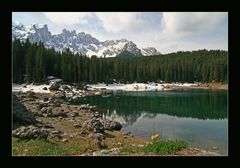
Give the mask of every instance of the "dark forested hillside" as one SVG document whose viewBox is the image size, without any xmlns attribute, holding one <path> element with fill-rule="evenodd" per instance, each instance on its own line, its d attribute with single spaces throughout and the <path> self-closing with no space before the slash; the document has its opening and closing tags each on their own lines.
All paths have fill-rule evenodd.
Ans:
<svg viewBox="0 0 240 168">
<path fill-rule="evenodd" d="M 30 43 L 28 40 L 24 43 L 19 40 L 14 40 L 13 43 L 12 55 L 13 65 L 13 82 L 17 83 L 30 82 L 41 82 L 45 81 L 46 77 L 52 75 L 63 79 L 67 82 L 84 82 L 91 83 L 104 82 L 109 83 L 116 81 L 127 83 L 128 82 L 142 82 L 163 80 L 169 82 L 192 82 L 196 81 L 201 82 L 209 82 L 213 81 L 218 82 L 227 82 L 227 64 L 228 52 L 220 50 L 202 50 L 187 52 L 179 52 L 157 56 L 139 57 L 123 57 L 125 56 L 110 58 L 97 58 L 95 55 L 90 58 L 78 54 L 74 54 L 68 50 L 64 52 L 58 52 L 51 49 L 45 49 L 43 43 Z"/>
</svg>

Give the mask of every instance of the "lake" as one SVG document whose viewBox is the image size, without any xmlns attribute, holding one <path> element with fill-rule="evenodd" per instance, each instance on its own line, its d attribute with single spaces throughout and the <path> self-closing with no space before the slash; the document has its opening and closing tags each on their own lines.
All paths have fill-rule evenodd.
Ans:
<svg viewBox="0 0 240 168">
<path fill-rule="evenodd" d="M 228 124 L 227 91 L 217 90 L 197 89 L 191 90 L 175 90 L 159 92 L 149 91 L 151 92 L 126 92 L 116 93 L 109 97 L 96 96 L 80 98 L 71 102 L 74 104 L 85 104 L 96 105 L 99 111 L 103 113 L 105 118 L 112 119 L 120 122 L 123 126 L 121 131 L 126 132 L 130 131 L 133 134 L 139 136 L 144 137 L 149 139 L 152 133 L 158 133 L 160 138 L 165 140 L 170 139 L 177 139 L 186 141 L 191 147 L 198 147 L 226 155 L 228 154 Z"/>
</svg>

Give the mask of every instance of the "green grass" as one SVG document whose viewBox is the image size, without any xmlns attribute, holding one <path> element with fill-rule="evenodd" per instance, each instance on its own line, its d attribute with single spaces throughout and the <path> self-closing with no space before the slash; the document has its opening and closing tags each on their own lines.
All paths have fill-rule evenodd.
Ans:
<svg viewBox="0 0 240 168">
<path fill-rule="evenodd" d="M 42 140 L 19 140 L 15 138 L 13 138 L 13 143 L 12 148 L 13 146 L 12 155 L 15 156 L 66 156 L 93 151 L 97 150 L 96 149 L 95 145 L 89 144 L 57 144 Z M 156 142 L 151 142 L 151 143 L 144 147 L 140 147 L 136 145 L 129 144 L 125 144 L 121 149 L 121 151 L 118 155 L 127 155 L 149 153 L 153 153 L 159 155 L 168 154 L 172 154 L 177 151 L 183 149 L 187 147 L 187 143 L 183 141 L 154 141 Z"/>
<path fill-rule="evenodd" d="M 30 141 L 24 140 L 15 140 L 17 139 L 13 140 L 13 144 L 12 149 L 13 147 L 12 154 L 14 156 L 52 156 L 63 155 L 67 152 L 64 149 L 57 145 L 49 142 L 48 141 L 38 140 L 28 140 Z"/>
<path fill-rule="evenodd" d="M 166 154 L 170 154 L 182 149 L 187 148 L 187 146 L 188 146 L 186 142 L 182 141 L 177 141 L 179 140 L 173 141 L 167 140 L 169 141 L 156 141 L 149 144 L 143 148 L 143 150 L 145 153 L 149 153 L 152 152 L 159 155 Z"/>
<path fill-rule="evenodd" d="M 75 154 L 83 153 L 96 150 L 94 146 L 90 144 L 68 144 L 60 143 L 58 144 L 47 141 L 41 140 L 20 140 L 16 138 L 13 138 L 12 149 L 12 155 L 15 156 L 67 156 Z"/>
<path fill-rule="evenodd" d="M 126 147 L 126 145 L 122 147 L 120 153 L 122 155 L 129 155 L 134 152 L 134 148 L 131 146 L 127 145 Z"/>
<path fill-rule="evenodd" d="M 63 147 L 65 148 L 67 153 L 70 155 L 74 154 L 85 153 L 91 151 L 93 151 L 98 150 L 96 149 L 98 148 L 93 145 L 89 144 L 86 144 L 82 145 L 71 145 Z"/>
</svg>

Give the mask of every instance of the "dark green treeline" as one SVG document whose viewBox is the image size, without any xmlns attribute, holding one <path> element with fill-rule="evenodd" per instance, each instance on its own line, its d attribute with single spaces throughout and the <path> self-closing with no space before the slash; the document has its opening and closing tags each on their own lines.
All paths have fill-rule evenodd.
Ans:
<svg viewBox="0 0 240 168">
<path fill-rule="evenodd" d="M 218 82 L 227 82 L 227 62 L 228 52 L 221 50 L 203 50 L 173 53 L 157 56 L 139 57 L 121 58 L 123 57 L 107 58 L 97 58 L 96 56 L 92 56 L 91 58 L 77 54 L 73 54 L 69 49 L 63 52 L 59 52 L 52 49 L 46 49 L 42 43 L 30 43 L 28 39 L 26 42 L 20 42 L 20 40 L 14 40 L 13 43 L 12 57 L 13 61 L 13 82 L 17 83 L 30 82 L 42 82 L 46 80 L 46 77 L 52 75 L 63 79 L 67 82 L 81 82 L 94 83 L 101 82 L 110 83 L 114 81 L 114 80 L 125 83 L 132 82 L 142 82 L 163 80 L 169 82 L 192 82 L 196 81 L 201 82 L 209 82 L 213 81 Z"/>
</svg>

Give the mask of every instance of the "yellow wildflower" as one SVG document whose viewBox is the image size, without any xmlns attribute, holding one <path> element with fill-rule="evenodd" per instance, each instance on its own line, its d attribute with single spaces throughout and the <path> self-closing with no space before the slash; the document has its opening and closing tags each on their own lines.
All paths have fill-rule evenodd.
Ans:
<svg viewBox="0 0 240 168">
<path fill-rule="evenodd" d="M 151 140 L 154 140 L 158 138 L 160 136 L 156 133 L 151 135 Z"/>
</svg>

